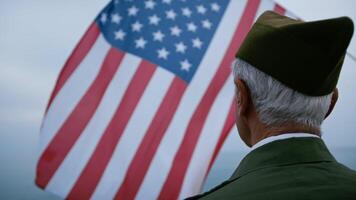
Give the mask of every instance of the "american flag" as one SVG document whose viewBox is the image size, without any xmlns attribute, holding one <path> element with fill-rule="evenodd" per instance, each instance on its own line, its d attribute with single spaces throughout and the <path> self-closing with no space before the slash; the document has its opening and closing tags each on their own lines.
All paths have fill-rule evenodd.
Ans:
<svg viewBox="0 0 356 200">
<path fill-rule="evenodd" d="M 42 124 L 40 140 L 40 154 L 37 167 L 36 184 L 40 187 L 64 198 L 75 199 L 181 199 L 201 192 L 202 185 L 234 123 L 234 105 L 233 101 L 234 89 L 230 66 L 236 52 L 256 17 L 266 10 L 274 10 L 281 13 L 286 13 L 284 9 L 270 0 L 149 0 L 142 1 L 123 0 L 116 0 L 110 2 L 91 25 L 67 61 L 60 74 L 48 105 Z"/>
</svg>

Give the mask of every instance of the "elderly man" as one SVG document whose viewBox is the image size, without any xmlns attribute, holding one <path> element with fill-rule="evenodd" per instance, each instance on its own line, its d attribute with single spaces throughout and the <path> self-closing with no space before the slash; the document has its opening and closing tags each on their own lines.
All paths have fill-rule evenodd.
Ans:
<svg viewBox="0 0 356 200">
<path fill-rule="evenodd" d="M 320 127 L 323 121 L 331 112 L 338 98 L 338 92 L 336 85 L 347 48 L 353 33 L 353 22 L 346 17 L 310 22 L 304 22 L 296 20 L 267 11 L 258 18 L 238 52 L 234 67 L 236 91 L 236 123 L 240 137 L 249 146 L 253 149 L 241 162 L 238 168 L 230 179 L 208 192 L 190 199 L 224 199 L 252 200 L 269 199 L 273 200 L 300 199 L 324 199 L 347 200 L 356 199 L 356 172 L 338 163 L 328 150 L 321 138 Z"/>
</svg>

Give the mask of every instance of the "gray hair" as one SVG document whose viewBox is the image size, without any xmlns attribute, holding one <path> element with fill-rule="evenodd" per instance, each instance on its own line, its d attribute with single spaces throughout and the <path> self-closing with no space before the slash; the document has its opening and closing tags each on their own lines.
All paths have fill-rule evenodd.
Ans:
<svg viewBox="0 0 356 200">
<path fill-rule="evenodd" d="M 233 70 L 235 79 L 238 78 L 242 79 L 247 85 L 250 91 L 252 100 L 261 122 L 268 126 L 274 126 L 289 123 L 296 123 L 319 129 L 328 110 L 331 100 L 332 93 L 324 96 L 317 97 L 307 96 L 291 89 L 275 79 L 254 67 L 248 63 L 240 59 L 236 59 L 233 65 Z"/>
</svg>

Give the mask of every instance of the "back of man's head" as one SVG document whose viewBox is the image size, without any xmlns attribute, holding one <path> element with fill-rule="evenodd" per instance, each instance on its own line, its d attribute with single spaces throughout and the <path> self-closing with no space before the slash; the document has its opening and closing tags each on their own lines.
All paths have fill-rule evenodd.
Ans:
<svg viewBox="0 0 356 200">
<path fill-rule="evenodd" d="M 277 80 L 241 59 L 236 59 L 233 65 L 233 70 L 235 79 L 239 78 L 245 82 L 249 89 L 252 101 L 258 115 L 260 121 L 268 127 L 279 126 L 286 124 L 298 124 L 313 128 L 314 129 L 320 129 L 320 125 L 321 125 L 329 108 L 331 100 L 332 93 L 322 96 L 308 96 L 298 92 L 286 86 Z"/>
</svg>

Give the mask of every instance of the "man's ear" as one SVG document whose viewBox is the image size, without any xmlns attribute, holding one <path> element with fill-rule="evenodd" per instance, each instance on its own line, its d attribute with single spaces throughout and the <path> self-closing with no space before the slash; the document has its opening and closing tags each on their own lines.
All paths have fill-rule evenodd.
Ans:
<svg viewBox="0 0 356 200">
<path fill-rule="evenodd" d="M 328 112 L 326 114 L 324 119 L 326 119 L 330 114 L 332 112 L 335 105 L 338 99 L 338 90 L 336 87 L 333 92 L 331 101 Z"/>
<path fill-rule="evenodd" d="M 251 105 L 251 99 L 249 90 L 245 82 L 241 79 L 236 79 L 235 82 L 236 87 L 238 91 L 236 101 L 237 99 L 237 104 L 240 106 L 239 113 L 240 116 L 244 116 L 247 114 L 248 110 Z"/>
</svg>

